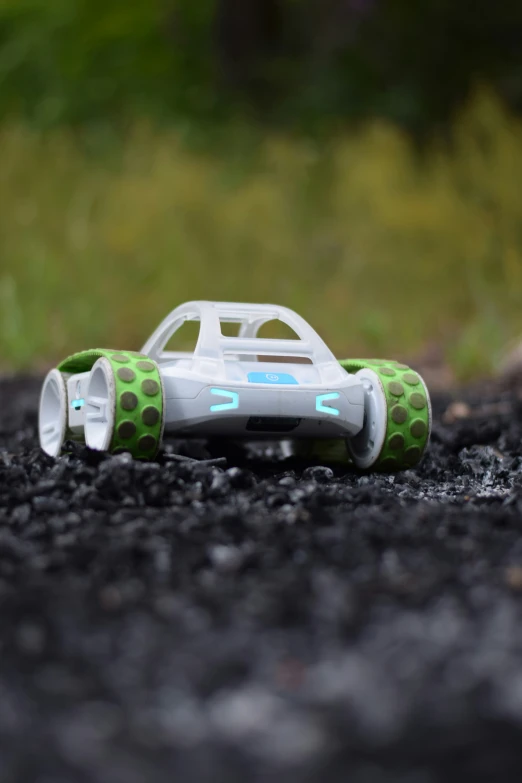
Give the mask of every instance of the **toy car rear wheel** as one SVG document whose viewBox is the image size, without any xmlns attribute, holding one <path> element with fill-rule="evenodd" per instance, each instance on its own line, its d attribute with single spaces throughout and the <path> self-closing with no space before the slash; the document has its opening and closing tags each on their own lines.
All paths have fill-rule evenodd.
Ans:
<svg viewBox="0 0 522 783">
<path fill-rule="evenodd" d="M 57 369 L 53 369 L 46 376 L 41 392 L 39 410 L 39 438 L 41 447 L 49 456 L 56 457 L 60 454 L 67 433 L 67 398 L 66 377 Z"/>
</svg>

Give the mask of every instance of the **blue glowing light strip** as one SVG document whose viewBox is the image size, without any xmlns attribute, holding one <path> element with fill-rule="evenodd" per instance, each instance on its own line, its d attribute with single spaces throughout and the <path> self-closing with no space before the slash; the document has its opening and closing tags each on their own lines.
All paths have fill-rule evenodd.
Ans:
<svg viewBox="0 0 522 783">
<path fill-rule="evenodd" d="M 230 398 L 229 402 L 218 404 L 213 405 L 210 407 L 210 411 L 213 412 L 223 411 L 237 409 L 239 406 L 239 394 L 236 392 L 230 391 L 214 388 L 209 391 L 213 394 L 218 396 Z"/>
<path fill-rule="evenodd" d="M 76 410 L 78 410 L 85 405 L 85 399 L 81 398 L 83 399 L 77 399 L 72 401 L 71 406 L 72 407 Z"/>
<path fill-rule="evenodd" d="M 318 395 L 316 399 L 316 410 L 319 412 L 325 413 L 336 416 L 340 415 L 339 409 L 325 405 L 323 403 L 330 400 L 335 400 L 340 397 L 340 393 L 327 393 L 329 394 Z"/>
</svg>

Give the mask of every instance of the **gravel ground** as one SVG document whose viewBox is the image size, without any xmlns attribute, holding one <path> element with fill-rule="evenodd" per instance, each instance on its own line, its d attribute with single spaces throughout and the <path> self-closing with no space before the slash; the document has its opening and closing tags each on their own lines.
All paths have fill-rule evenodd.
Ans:
<svg viewBox="0 0 522 783">
<path fill-rule="evenodd" d="M 205 460 L 210 456 L 204 443 L 169 443 L 156 464 L 137 464 L 122 456 L 106 458 L 81 448 L 55 462 L 38 451 L 35 433 L 38 382 L 31 378 L 0 381 L 0 781 L 128 783 L 251 783 L 268 780 L 289 783 L 414 783 L 522 780 L 522 408 L 514 391 L 467 392 L 468 408 L 451 410 L 467 417 L 441 416 L 451 401 L 449 395 L 436 397 L 432 447 L 420 468 L 397 476 L 360 476 L 279 461 L 277 451 L 235 453 L 226 464 L 175 459 L 176 453 Z"/>
</svg>

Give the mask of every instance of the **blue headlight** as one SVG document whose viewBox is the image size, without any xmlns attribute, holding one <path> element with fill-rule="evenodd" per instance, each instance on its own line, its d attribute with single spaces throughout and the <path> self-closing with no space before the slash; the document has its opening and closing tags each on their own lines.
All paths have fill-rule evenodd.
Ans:
<svg viewBox="0 0 522 783">
<path fill-rule="evenodd" d="M 326 401 L 339 399 L 340 394 L 335 392 L 326 394 L 318 395 L 316 399 L 316 410 L 319 412 L 325 413 L 336 416 L 340 416 L 340 412 L 338 409 L 324 404 Z"/>
<path fill-rule="evenodd" d="M 228 402 L 213 405 L 209 408 L 211 412 L 216 412 L 237 409 L 239 406 L 239 394 L 236 392 L 213 388 L 212 388 L 210 393 L 219 396 L 229 398 Z"/>
</svg>

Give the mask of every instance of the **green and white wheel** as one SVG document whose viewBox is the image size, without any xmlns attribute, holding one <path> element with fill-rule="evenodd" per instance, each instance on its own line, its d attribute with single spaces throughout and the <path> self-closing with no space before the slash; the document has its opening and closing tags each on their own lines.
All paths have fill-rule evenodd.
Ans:
<svg viewBox="0 0 522 783">
<path fill-rule="evenodd" d="M 432 413 L 429 392 L 421 376 L 407 366 L 394 361 L 374 360 L 341 360 L 340 364 L 350 373 L 355 375 L 362 381 L 365 391 L 365 417 L 363 429 L 354 437 L 343 440 L 317 440 L 296 447 L 298 455 L 330 462 L 350 463 L 360 470 L 393 472 L 413 467 L 420 462 L 428 446 L 432 423 Z"/>
<path fill-rule="evenodd" d="M 421 376 L 405 365 L 390 361 L 348 361 L 341 361 L 341 366 L 361 379 L 365 389 L 365 423 L 362 431 L 356 436 L 347 440 L 348 453 L 357 468 L 364 470 L 394 471 L 413 467 L 422 459 L 428 444 L 431 431 L 432 417 L 429 393 Z"/>
<path fill-rule="evenodd" d="M 67 398 L 66 379 L 58 369 L 54 369 L 49 372 L 44 381 L 40 398 L 39 413 L 39 440 L 42 448 L 49 456 L 56 457 L 60 454 L 63 443 L 66 437 L 67 427 Z"/>
<path fill-rule="evenodd" d="M 163 436 L 165 403 L 163 385 L 158 365 L 145 355 L 128 351 L 95 350 L 73 355 L 64 361 L 59 367 L 62 372 L 77 373 L 90 371 L 85 402 L 85 442 L 91 449 L 113 453 L 130 452 L 133 457 L 141 459 L 151 459 L 157 454 Z"/>
</svg>

